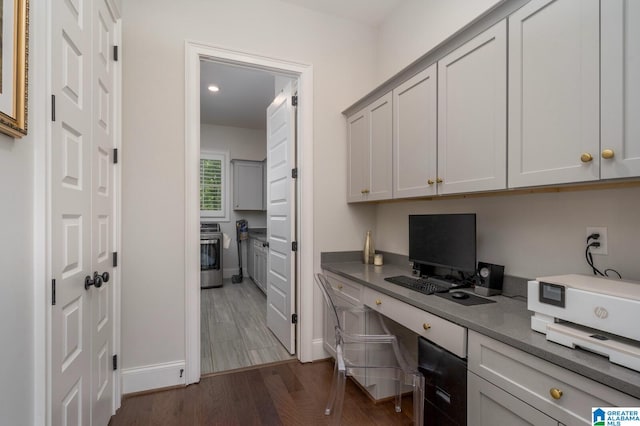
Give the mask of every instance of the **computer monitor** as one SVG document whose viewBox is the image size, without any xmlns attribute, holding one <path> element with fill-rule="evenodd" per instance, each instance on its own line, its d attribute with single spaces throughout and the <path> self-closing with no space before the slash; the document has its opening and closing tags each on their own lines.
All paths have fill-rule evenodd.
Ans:
<svg viewBox="0 0 640 426">
<path fill-rule="evenodd" d="M 476 214 L 431 214 L 429 215 L 409 215 L 409 259 L 416 264 L 447 268 L 457 271 L 473 273 L 476 269 Z"/>
</svg>

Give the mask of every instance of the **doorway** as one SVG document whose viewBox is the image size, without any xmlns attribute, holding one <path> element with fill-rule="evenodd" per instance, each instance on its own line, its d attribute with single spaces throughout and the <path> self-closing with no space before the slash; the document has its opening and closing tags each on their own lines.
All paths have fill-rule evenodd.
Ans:
<svg viewBox="0 0 640 426">
<path fill-rule="evenodd" d="M 312 66 L 303 64 L 244 53 L 193 42 L 186 43 L 186 127 L 185 160 L 186 178 L 185 231 L 186 341 L 186 384 L 198 382 L 201 374 L 201 350 L 200 346 L 201 330 L 201 291 L 199 285 L 199 268 L 198 231 L 200 224 L 199 195 L 200 121 L 200 60 L 205 59 L 224 64 L 259 70 L 288 77 L 297 80 L 299 97 L 297 118 L 298 124 L 296 135 L 298 142 L 297 163 L 302 173 L 297 180 L 297 239 L 303 243 L 298 252 L 295 273 L 295 302 L 300 320 L 296 328 L 296 357 L 303 362 L 313 359 L 313 290 L 312 286 L 313 260 L 313 191 L 312 182 L 313 164 L 312 133 L 313 99 Z"/>
<path fill-rule="evenodd" d="M 282 304 L 273 302 L 274 294 L 289 294 L 293 281 L 284 283 L 284 292 L 268 292 L 267 266 L 271 250 L 277 250 L 277 238 L 273 248 L 269 248 L 269 239 L 273 234 L 268 221 L 268 208 L 267 179 L 274 167 L 269 167 L 268 142 L 268 110 L 273 102 L 295 79 L 268 71 L 227 64 L 202 58 L 200 62 L 200 220 L 201 273 L 200 282 L 201 375 L 287 360 L 295 357 L 282 344 L 274 333 L 281 326 L 266 312 Z M 221 234 L 226 242 L 216 251 L 212 237 Z M 291 151 L 294 152 L 295 139 L 290 137 Z M 288 269 L 286 274 L 277 275 L 292 277 Z M 289 344 L 289 335 L 283 339 Z"/>
</svg>

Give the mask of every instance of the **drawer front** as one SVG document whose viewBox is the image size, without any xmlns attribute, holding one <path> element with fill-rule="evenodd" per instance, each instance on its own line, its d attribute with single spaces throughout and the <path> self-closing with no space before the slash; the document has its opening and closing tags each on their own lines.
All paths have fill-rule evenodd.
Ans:
<svg viewBox="0 0 640 426">
<path fill-rule="evenodd" d="M 467 354 L 467 329 L 396 299 L 378 292 L 369 288 L 364 288 L 364 304 L 383 315 L 395 321 L 423 337 L 435 343 L 460 357 L 465 358 Z"/>
<path fill-rule="evenodd" d="M 362 285 L 346 279 L 332 273 L 325 273 L 334 291 L 340 296 L 355 305 L 362 305 L 362 295 L 363 287 Z"/>
<path fill-rule="evenodd" d="M 475 332 L 469 331 L 469 349 L 468 369 L 548 415 L 567 425 L 582 424 L 591 425 L 591 408 L 605 406 L 640 407 L 640 401 L 632 397 L 524 352 Z M 550 393 L 555 389 L 561 391 L 562 395 L 555 400 Z"/>
</svg>

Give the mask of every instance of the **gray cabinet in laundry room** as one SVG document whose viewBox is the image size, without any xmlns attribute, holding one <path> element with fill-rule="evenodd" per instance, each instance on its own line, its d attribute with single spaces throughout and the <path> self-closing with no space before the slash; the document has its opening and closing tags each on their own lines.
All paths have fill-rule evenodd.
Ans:
<svg viewBox="0 0 640 426">
<path fill-rule="evenodd" d="M 233 168 L 233 210 L 248 210 L 265 211 L 264 192 L 264 169 L 265 161 L 241 160 L 235 159 L 231 161 Z"/>
</svg>

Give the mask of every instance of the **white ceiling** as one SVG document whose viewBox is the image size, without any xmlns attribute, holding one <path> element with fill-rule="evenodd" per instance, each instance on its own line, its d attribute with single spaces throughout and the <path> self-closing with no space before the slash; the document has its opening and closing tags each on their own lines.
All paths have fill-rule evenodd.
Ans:
<svg viewBox="0 0 640 426">
<path fill-rule="evenodd" d="M 206 61 L 201 61 L 200 95 L 201 111 L 201 123 L 256 129 L 266 129 L 266 109 L 275 97 L 274 76 L 266 72 Z M 216 93 L 212 93 L 207 89 L 210 84 L 217 85 L 221 90 Z"/>
<path fill-rule="evenodd" d="M 317 11 L 326 13 L 361 22 L 369 25 L 376 26 L 388 15 L 402 3 L 407 0 L 280 0 L 282 1 Z"/>
</svg>

